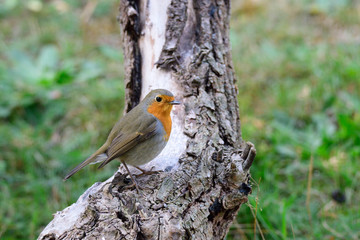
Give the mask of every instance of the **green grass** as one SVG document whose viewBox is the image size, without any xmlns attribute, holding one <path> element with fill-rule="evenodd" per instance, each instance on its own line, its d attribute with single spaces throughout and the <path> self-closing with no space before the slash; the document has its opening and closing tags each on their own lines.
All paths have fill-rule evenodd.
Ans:
<svg viewBox="0 0 360 240">
<path fill-rule="evenodd" d="M 243 5 L 232 10 L 239 15 L 233 15 L 232 20 L 231 39 L 233 43 L 233 54 L 235 67 L 239 82 L 239 100 L 243 137 L 255 143 L 258 154 L 252 168 L 253 190 L 249 205 L 241 208 L 238 218 L 239 225 L 232 228 L 227 239 L 254 239 L 254 218 L 249 208 L 253 208 L 258 222 L 266 239 L 360 239 L 359 185 L 360 127 L 360 41 L 353 36 L 360 33 L 360 28 L 354 33 L 354 28 L 360 21 L 359 15 L 354 15 L 354 11 L 359 11 L 360 5 L 348 2 L 315 1 L 311 4 L 291 2 L 285 5 L 278 2 L 271 4 L 261 3 L 245 10 Z M 336 203 L 331 196 L 334 191 L 339 191 L 346 195 L 346 202 L 342 204 Z M 313 158 L 311 187 L 308 193 L 308 177 L 311 157 Z M 255 237 L 261 240 L 260 229 L 256 229 Z M 309 202 L 307 206 L 306 199 L 309 193 Z M 344 36 L 338 36 L 342 32 Z"/>
<path fill-rule="evenodd" d="M 360 216 L 359 209 L 360 173 L 360 55 L 359 2 L 347 0 L 335 1 L 308 0 L 298 1 L 247 1 L 233 1 L 231 29 L 232 54 L 238 82 L 243 138 L 256 144 L 258 154 L 251 170 L 254 193 L 249 198 L 249 205 L 241 207 L 237 222 L 230 230 L 227 239 L 261 239 L 258 227 L 254 233 L 254 213 L 265 239 L 360 239 Z M 90 167 L 72 178 L 70 183 L 61 181 L 66 172 L 94 151 L 104 139 L 112 125 L 122 113 L 124 95 L 122 59 L 117 21 L 117 0 L 99 2 L 91 15 L 86 10 L 86 1 L 29 1 L 25 4 L 15 0 L 4 0 L 0 12 L 0 193 L 0 239 L 34 239 L 52 218 L 52 214 L 76 201 L 82 192 L 95 182 L 107 179 L 113 172 L 113 165 L 97 172 L 95 167 Z M 339 191 L 346 196 L 345 204 L 336 203 L 331 196 L 334 191 Z M 311 188 L 308 189 L 310 158 L 313 158 Z"/>
<path fill-rule="evenodd" d="M 25 5 L 15 1 L 14 5 L 6 11 L 0 13 L 1 38 L 0 43 L 0 92 L 0 149 L 1 153 L 0 160 L 0 239 L 35 239 L 43 228 L 52 218 L 52 214 L 76 201 L 80 194 L 95 182 L 105 180 L 113 173 L 113 169 L 107 168 L 103 171 L 95 171 L 93 166 L 84 170 L 81 176 L 74 176 L 71 182 L 63 182 L 62 177 L 73 167 L 93 151 L 103 141 L 112 125 L 122 113 L 124 94 L 122 63 L 123 59 L 119 43 L 119 32 L 116 20 L 116 11 L 117 1 L 99 3 L 89 22 L 85 22 L 77 17 L 84 11 L 85 6 L 64 5 L 68 8 L 64 13 L 56 8 L 55 3 L 44 4 L 39 11 L 32 11 Z"/>
</svg>

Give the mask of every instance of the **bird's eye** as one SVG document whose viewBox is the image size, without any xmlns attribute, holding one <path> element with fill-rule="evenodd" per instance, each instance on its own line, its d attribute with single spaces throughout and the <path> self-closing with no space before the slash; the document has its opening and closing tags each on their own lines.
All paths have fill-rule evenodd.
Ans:
<svg viewBox="0 0 360 240">
<path fill-rule="evenodd" d="M 159 96 L 158 95 L 155 99 L 157 102 L 161 102 L 162 100 L 163 99 Z"/>
</svg>

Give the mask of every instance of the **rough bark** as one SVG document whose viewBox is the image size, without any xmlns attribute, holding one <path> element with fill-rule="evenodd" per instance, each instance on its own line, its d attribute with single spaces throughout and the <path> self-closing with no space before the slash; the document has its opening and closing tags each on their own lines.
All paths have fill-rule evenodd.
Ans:
<svg viewBox="0 0 360 240">
<path fill-rule="evenodd" d="M 138 177 L 137 181 L 144 188 L 139 195 L 134 189 L 126 189 L 130 182 L 124 170 L 120 169 L 114 176 L 102 183 L 96 183 L 83 194 L 76 203 L 56 214 L 53 221 L 44 229 L 38 239 L 50 239 L 223 239 L 234 219 L 240 206 L 247 201 L 247 196 L 251 191 L 249 184 L 249 170 L 256 153 L 254 146 L 242 140 L 241 135 L 236 86 L 230 51 L 229 36 L 229 18 L 230 8 L 228 0 L 169 0 L 167 7 L 167 21 L 160 51 L 155 51 L 150 59 L 155 59 L 154 65 L 145 71 L 142 62 L 146 61 L 141 53 L 153 49 L 145 49 L 143 43 L 151 32 L 152 25 L 145 26 L 151 19 L 151 0 L 141 3 L 139 1 L 121 0 L 119 21 L 122 29 L 124 47 L 127 96 L 127 110 L 131 109 L 151 87 L 165 84 L 183 103 L 183 107 L 174 111 L 175 123 L 180 126 L 174 131 L 176 136 L 158 160 L 156 167 L 166 170 L 159 174 Z M 148 74 L 163 75 L 158 79 L 147 79 Z M 178 149 L 182 149 L 180 154 L 170 155 Z"/>
</svg>

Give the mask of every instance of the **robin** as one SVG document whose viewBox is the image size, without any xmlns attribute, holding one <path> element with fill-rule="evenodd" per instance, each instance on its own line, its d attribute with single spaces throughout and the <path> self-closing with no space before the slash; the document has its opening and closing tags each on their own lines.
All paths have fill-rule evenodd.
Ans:
<svg viewBox="0 0 360 240">
<path fill-rule="evenodd" d="M 127 166 L 127 164 L 131 165 L 139 169 L 144 174 L 150 174 L 154 172 L 142 170 L 139 166 L 149 162 L 157 156 L 163 149 L 166 145 L 170 136 L 172 124 L 170 115 L 173 105 L 178 105 L 181 103 L 175 100 L 173 95 L 170 91 L 163 89 L 157 89 L 151 91 L 143 100 L 116 123 L 109 134 L 105 143 L 94 153 L 88 158 L 77 166 L 66 175 L 64 179 L 65 181 L 88 164 L 102 162 L 98 168 L 101 168 L 116 158 L 123 164 L 131 178 L 138 192 L 139 192 L 138 186 Z"/>
</svg>

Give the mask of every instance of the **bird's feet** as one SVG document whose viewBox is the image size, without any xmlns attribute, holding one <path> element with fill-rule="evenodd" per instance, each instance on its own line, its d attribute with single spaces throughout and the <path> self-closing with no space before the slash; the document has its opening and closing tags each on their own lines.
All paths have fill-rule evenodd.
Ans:
<svg viewBox="0 0 360 240">
<path fill-rule="evenodd" d="M 133 166 L 142 172 L 141 174 L 135 175 L 137 177 L 145 175 L 159 174 L 157 173 L 164 172 L 161 170 L 152 171 L 152 169 L 155 167 L 153 166 L 150 171 L 148 171 L 136 166 Z"/>
<path fill-rule="evenodd" d="M 148 188 L 140 187 L 137 183 L 135 179 L 135 177 L 136 177 L 144 175 L 149 175 L 154 173 L 158 173 L 162 171 L 147 171 L 142 169 L 138 167 L 135 168 L 140 169 L 138 170 L 142 171 L 142 173 L 138 175 L 133 175 L 129 170 L 126 164 L 126 163 L 123 162 L 123 164 L 125 168 L 126 169 L 129 176 L 130 176 L 131 180 L 132 183 L 130 185 L 124 186 L 123 190 L 124 189 L 133 189 L 135 187 L 137 191 L 137 193 L 140 193 L 140 189 L 142 190 L 146 189 L 150 189 L 152 188 Z"/>
</svg>

